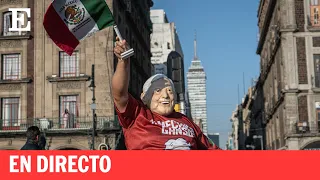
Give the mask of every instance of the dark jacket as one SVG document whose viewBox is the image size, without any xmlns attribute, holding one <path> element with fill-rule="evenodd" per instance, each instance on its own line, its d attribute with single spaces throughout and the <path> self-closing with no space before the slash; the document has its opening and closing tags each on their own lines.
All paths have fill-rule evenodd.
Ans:
<svg viewBox="0 0 320 180">
<path fill-rule="evenodd" d="M 23 150 L 41 150 L 43 149 L 39 146 L 37 141 L 29 140 L 27 140 L 26 144 L 20 149 Z"/>
<path fill-rule="evenodd" d="M 41 135 L 43 136 L 40 136 L 38 145 L 39 145 L 42 150 L 45 150 L 46 143 L 46 139 L 45 136 Z"/>
</svg>

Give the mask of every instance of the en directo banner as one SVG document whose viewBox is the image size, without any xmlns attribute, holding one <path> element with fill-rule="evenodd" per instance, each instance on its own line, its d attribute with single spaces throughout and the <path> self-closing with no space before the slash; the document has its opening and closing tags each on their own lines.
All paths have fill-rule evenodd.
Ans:
<svg viewBox="0 0 320 180">
<path fill-rule="evenodd" d="M 33 180 L 37 179 L 46 180 L 52 179 L 57 180 L 61 180 L 66 179 L 71 180 L 92 179 L 96 178 L 105 179 L 119 179 L 124 180 L 128 179 L 151 180 L 155 179 L 168 180 L 185 180 L 189 179 L 193 180 L 206 179 L 243 179 L 247 180 L 274 179 L 313 179 L 318 177 L 320 157 L 320 151 L 0 151 L 0 169 L 1 179 L 14 179 Z"/>
</svg>

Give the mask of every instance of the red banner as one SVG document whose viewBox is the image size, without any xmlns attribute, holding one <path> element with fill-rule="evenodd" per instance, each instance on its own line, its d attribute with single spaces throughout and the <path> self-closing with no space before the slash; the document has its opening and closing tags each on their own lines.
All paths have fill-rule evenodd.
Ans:
<svg viewBox="0 0 320 180">
<path fill-rule="evenodd" d="M 190 179 L 194 180 L 201 179 L 216 179 L 220 178 L 229 179 L 244 179 L 248 180 L 267 179 L 313 179 L 317 177 L 318 169 L 318 162 L 320 162 L 320 151 L 0 151 L 0 169 L 1 179 L 16 179 L 31 180 L 40 179 L 45 180 L 50 179 L 61 180 L 65 179 L 72 180 L 78 180 L 92 178 L 115 179 L 137 179 L 141 180 L 166 179 L 177 179 L 185 180 Z"/>
</svg>

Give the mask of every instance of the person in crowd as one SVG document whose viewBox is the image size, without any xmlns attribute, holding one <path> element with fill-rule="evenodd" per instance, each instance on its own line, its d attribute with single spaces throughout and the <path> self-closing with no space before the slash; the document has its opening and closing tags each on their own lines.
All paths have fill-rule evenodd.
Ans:
<svg viewBox="0 0 320 180">
<path fill-rule="evenodd" d="M 39 143 L 38 144 L 42 150 L 46 150 L 46 139 L 44 135 L 40 135 L 39 139 Z"/>
<path fill-rule="evenodd" d="M 75 117 L 73 113 L 70 113 L 68 109 L 66 108 L 63 114 L 62 115 L 62 120 L 63 128 L 75 128 L 76 126 Z"/>
<path fill-rule="evenodd" d="M 39 145 L 39 141 L 40 131 L 38 127 L 36 126 L 32 126 L 28 128 L 26 133 L 27 139 L 27 140 L 25 144 L 21 149 L 22 150 L 42 150 L 42 149 Z"/>
<path fill-rule="evenodd" d="M 115 106 L 119 121 L 122 127 L 124 135 L 126 148 L 130 150 L 215 150 L 221 149 L 217 146 L 205 136 L 198 126 L 186 116 L 174 110 L 177 98 L 172 80 L 162 74 L 157 74 L 149 78 L 144 84 L 140 98 L 135 98 L 128 92 L 130 72 L 130 59 L 122 59 L 120 54 L 127 50 L 128 46 L 125 40 L 121 41 L 117 38 L 114 53 L 118 58 L 116 70 L 112 78 L 112 93 Z"/>
<path fill-rule="evenodd" d="M 64 113 L 62 115 L 63 122 L 62 120 L 63 124 L 63 128 L 69 128 L 70 119 L 70 115 L 68 109 L 65 109 Z"/>
</svg>

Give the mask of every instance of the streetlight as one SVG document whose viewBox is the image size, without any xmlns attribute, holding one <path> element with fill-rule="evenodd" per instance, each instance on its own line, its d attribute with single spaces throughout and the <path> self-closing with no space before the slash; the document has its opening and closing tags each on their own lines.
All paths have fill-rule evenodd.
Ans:
<svg viewBox="0 0 320 180">
<path fill-rule="evenodd" d="M 94 70 L 95 68 L 93 63 L 92 65 L 92 71 L 91 82 L 89 86 L 89 87 L 93 94 L 92 95 L 92 102 L 91 107 L 93 118 L 92 136 L 92 140 L 91 149 L 94 150 L 94 146 L 95 130 L 95 115 L 96 117 L 95 110 L 96 108 L 95 99 L 96 101 L 95 96 L 95 86 L 96 88 L 95 83 L 94 74 Z"/>
<path fill-rule="evenodd" d="M 254 134 L 253 139 L 260 139 L 261 146 L 261 150 L 264 150 L 263 141 L 263 137 L 260 135 L 255 135 Z"/>
</svg>

